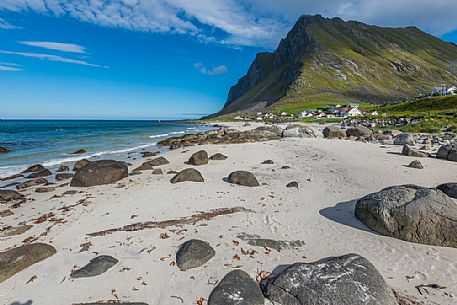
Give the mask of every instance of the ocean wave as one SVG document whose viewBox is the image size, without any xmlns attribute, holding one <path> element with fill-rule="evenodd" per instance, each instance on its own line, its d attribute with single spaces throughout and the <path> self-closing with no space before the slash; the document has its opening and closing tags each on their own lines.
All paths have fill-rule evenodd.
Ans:
<svg viewBox="0 0 457 305">
<path fill-rule="evenodd" d="M 153 143 L 136 146 L 131 148 L 115 150 L 110 150 L 102 151 L 91 154 L 86 154 L 75 156 L 55 159 L 51 160 L 47 160 L 40 163 L 45 167 L 50 168 L 58 166 L 64 163 L 75 162 L 84 158 L 88 159 L 93 158 L 100 157 L 106 155 L 120 154 L 142 149 L 153 146 L 157 144 L 157 142 L 153 142 Z M 22 172 L 33 164 L 27 164 L 29 165 L 8 166 L 0 167 L 0 177 L 6 177 L 14 175 Z"/>
<path fill-rule="evenodd" d="M 169 136 L 171 134 L 165 133 L 167 134 L 163 134 L 153 135 L 149 136 L 149 138 L 157 138 Z"/>
<path fill-rule="evenodd" d="M 170 132 L 170 134 L 183 134 L 186 132 L 184 131 L 180 131 L 176 132 Z"/>
</svg>

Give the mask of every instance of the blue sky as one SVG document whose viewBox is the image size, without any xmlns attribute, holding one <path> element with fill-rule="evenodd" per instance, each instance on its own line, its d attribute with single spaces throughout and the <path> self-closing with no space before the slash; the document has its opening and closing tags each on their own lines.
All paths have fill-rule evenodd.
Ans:
<svg viewBox="0 0 457 305">
<path fill-rule="evenodd" d="M 0 0 L 0 118 L 116 118 L 135 119 L 192 118 L 217 111 L 222 107 L 230 87 L 245 73 L 257 52 L 273 49 L 301 14 L 322 14 L 329 17 L 338 16 L 384 26 L 398 26 L 415 25 L 446 40 L 457 42 L 457 19 L 455 15 L 455 0 L 435 0 L 432 5 L 429 0 L 382 0 L 330 0 L 326 1 L 300 0 L 275 1 L 269 0 L 192 0 Z"/>
</svg>

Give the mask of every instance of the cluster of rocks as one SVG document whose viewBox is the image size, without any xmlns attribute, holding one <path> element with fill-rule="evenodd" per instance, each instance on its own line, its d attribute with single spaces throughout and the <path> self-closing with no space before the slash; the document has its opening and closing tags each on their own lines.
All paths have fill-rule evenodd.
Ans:
<svg viewBox="0 0 457 305">
<path fill-rule="evenodd" d="M 319 136 L 318 132 L 309 126 L 300 124 L 291 124 L 284 130 L 280 127 L 275 125 L 259 127 L 255 129 L 245 131 L 241 131 L 232 129 L 225 129 L 211 130 L 206 132 L 194 134 L 187 134 L 180 137 L 172 137 L 157 143 L 161 146 L 166 146 L 173 150 L 184 147 L 196 145 L 217 144 L 235 144 L 276 140 L 283 138 L 295 137 L 306 138 L 314 138 Z"/>
<path fill-rule="evenodd" d="M 434 188 L 427 188 L 411 185 L 396 186 L 384 189 L 379 192 L 368 195 L 358 200 L 355 209 L 355 217 L 365 224 L 371 229 L 381 234 L 407 241 L 436 246 L 453 247 L 457 248 L 457 206 L 452 198 L 457 198 L 457 183 L 447 183 Z"/>
<path fill-rule="evenodd" d="M 341 123 L 343 127 L 348 127 L 362 125 L 373 128 L 376 127 L 386 127 L 399 128 L 404 126 L 413 125 L 422 122 L 423 117 L 414 117 L 412 118 L 350 118 L 346 119 Z"/>
</svg>

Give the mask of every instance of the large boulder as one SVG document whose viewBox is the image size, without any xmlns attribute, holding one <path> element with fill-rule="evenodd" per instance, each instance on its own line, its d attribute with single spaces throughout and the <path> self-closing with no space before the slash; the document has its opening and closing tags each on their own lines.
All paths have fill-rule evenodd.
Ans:
<svg viewBox="0 0 457 305">
<path fill-rule="evenodd" d="M 255 176 L 251 172 L 245 171 L 237 171 L 231 173 L 228 178 L 228 182 L 234 184 L 250 187 L 256 187 L 260 186 L 260 185 Z"/>
<path fill-rule="evenodd" d="M 89 263 L 83 267 L 75 270 L 71 272 L 70 276 L 73 278 L 78 278 L 93 277 L 102 274 L 106 272 L 119 262 L 117 259 L 111 256 L 106 255 L 102 255 L 91 259 Z"/>
<path fill-rule="evenodd" d="M 337 126 L 329 126 L 325 128 L 323 132 L 324 137 L 329 139 L 342 138 L 346 138 L 346 131 L 341 129 L 341 127 Z"/>
<path fill-rule="evenodd" d="M 75 163 L 73 169 L 73 171 L 77 172 L 78 171 L 84 166 L 90 163 L 92 161 L 90 161 L 86 159 L 82 159 L 76 162 Z"/>
<path fill-rule="evenodd" d="M 75 187 L 87 187 L 99 185 L 110 184 L 120 180 L 128 176 L 128 167 L 124 163 L 112 160 L 101 160 L 99 161 L 95 161 L 87 164 L 77 171 L 70 183 L 70 186 Z"/>
<path fill-rule="evenodd" d="M 179 248 L 176 254 L 176 263 L 179 268 L 184 271 L 190 269 L 199 267 L 203 265 L 215 256 L 215 252 L 213 248 L 206 242 L 200 240 L 192 239 L 182 244 Z"/>
<path fill-rule="evenodd" d="M 437 188 L 450 197 L 457 199 L 457 183 L 445 183 L 437 186 Z"/>
<path fill-rule="evenodd" d="M 282 137 L 286 138 L 290 137 L 307 138 L 316 138 L 317 136 L 316 131 L 312 128 L 310 126 L 297 124 L 292 124 L 294 125 L 289 125 L 282 133 Z"/>
<path fill-rule="evenodd" d="M 45 168 L 44 166 L 40 164 L 35 164 L 37 165 L 33 165 L 29 167 L 25 170 L 24 169 L 23 173 L 29 173 L 38 172 L 44 170 Z"/>
<path fill-rule="evenodd" d="M 399 135 L 397 135 L 394 139 L 394 145 L 415 145 L 415 139 L 413 134 L 407 133 L 403 133 Z"/>
<path fill-rule="evenodd" d="M 420 187 L 412 185 L 407 185 L 403 186 L 396 186 L 384 189 L 377 193 L 370 194 L 358 200 L 355 209 L 355 217 L 373 230 L 381 234 L 407 241 L 436 246 L 457 247 L 457 206 L 450 197 L 439 190 Z"/>
<path fill-rule="evenodd" d="M 7 202 L 24 198 L 24 195 L 16 191 L 12 190 L 7 190 L 7 189 L 5 190 L 0 190 L 0 202 Z"/>
<path fill-rule="evenodd" d="M 423 158 L 428 156 L 427 154 L 409 146 L 410 145 L 404 145 L 402 151 L 402 155 L 406 156 Z"/>
<path fill-rule="evenodd" d="M 362 125 L 360 125 L 356 127 L 348 128 L 346 131 L 346 135 L 349 137 L 357 137 L 355 138 L 361 137 L 366 138 L 370 137 L 373 133 L 374 132 L 370 129 Z"/>
<path fill-rule="evenodd" d="M 32 173 L 25 178 L 33 179 L 35 178 L 46 177 L 52 175 L 52 172 L 48 169 L 44 168 L 46 169 L 41 170 L 37 172 Z"/>
<path fill-rule="evenodd" d="M 198 166 L 208 164 L 209 160 L 207 151 L 201 150 L 192 155 L 188 161 L 187 163 L 190 165 Z"/>
<path fill-rule="evenodd" d="M 35 243 L 33 244 L 28 244 L 13 248 L 4 252 L 0 252 L 0 283 L 1 283 L 18 273 L 32 265 L 41 261 L 55 254 L 56 253 L 56 249 L 50 245 L 42 243 Z"/>
<path fill-rule="evenodd" d="M 457 143 L 453 143 L 455 144 L 444 145 L 440 147 L 437 153 L 437 158 L 440 159 L 452 161 L 457 162 Z"/>
<path fill-rule="evenodd" d="M 192 182 L 204 182 L 204 178 L 202 176 L 200 172 L 192 168 L 188 168 L 176 174 L 170 181 L 170 182 L 174 184 L 176 183 L 189 181 Z"/>
<path fill-rule="evenodd" d="M 263 292 L 266 297 L 273 302 L 283 305 L 341 305 L 345 304 L 352 305 L 397 305 L 395 298 L 382 276 L 372 264 L 365 258 L 356 254 L 350 254 L 339 257 L 331 257 L 323 259 L 313 263 L 297 263 L 290 266 L 282 272 L 266 280 L 262 287 Z"/>
<path fill-rule="evenodd" d="M 235 270 L 228 273 L 213 290 L 210 295 L 208 301 L 208 305 L 264 305 L 264 298 L 260 289 L 256 282 L 245 272 L 241 270 Z"/>
</svg>

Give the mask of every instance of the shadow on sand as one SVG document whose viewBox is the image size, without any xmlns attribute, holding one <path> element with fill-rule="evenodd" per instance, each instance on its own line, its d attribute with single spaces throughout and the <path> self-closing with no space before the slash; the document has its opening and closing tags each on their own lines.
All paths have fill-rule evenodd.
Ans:
<svg viewBox="0 0 457 305">
<path fill-rule="evenodd" d="M 366 226 L 355 217 L 354 214 L 355 207 L 357 200 L 352 200 L 346 202 L 338 203 L 336 206 L 323 209 L 319 211 L 320 214 L 328 219 L 341 224 L 354 228 L 377 235 L 377 233 L 373 231 Z"/>
</svg>

